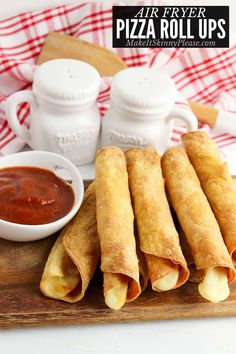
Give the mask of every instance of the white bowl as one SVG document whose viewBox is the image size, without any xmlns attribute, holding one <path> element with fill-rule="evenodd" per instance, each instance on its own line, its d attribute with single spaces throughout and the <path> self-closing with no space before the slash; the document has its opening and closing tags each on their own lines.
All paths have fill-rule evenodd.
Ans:
<svg viewBox="0 0 236 354">
<path fill-rule="evenodd" d="M 74 204 L 71 210 L 67 215 L 60 219 L 51 223 L 36 225 L 29 225 L 13 223 L 0 219 L 0 238 L 15 241 L 32 241 L 44 238 L 56 232 L 66 225 L 73 217 L 77 212 L 81 205 L 84 193 L 84 188 L 82 179 L 78 170 L 72 162 L 65 158 L 54 153 L 41 151 L 29 151 L 5 156 L 0 158 L 0 169 L 3 168 L 15 166 L 27 166 L 43 168 L 50 170 L 57 175 L 61 168 L 65 169 L 69 172 L 72 183 L 72 188 L 74 192 L 75 199 Z"/>
</svg>

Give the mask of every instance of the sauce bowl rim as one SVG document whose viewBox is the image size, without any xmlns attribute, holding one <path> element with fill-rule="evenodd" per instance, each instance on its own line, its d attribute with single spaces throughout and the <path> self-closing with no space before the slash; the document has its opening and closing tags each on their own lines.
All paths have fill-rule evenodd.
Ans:
<svg viewBox="0 0 236 354">
<path fill-rule="evenodd" d="M 84 195 L 84 186 L 82 178 L 80 173 L 77 167 L 68 159 L 58 154 L 52 152 L 42 151 L 26 151 L 12 154 L 11 154 L 0 157 L 0 170 L 5 168 L 12 167 L 37 167 L 36 165 L 29 165 L 31 164 L 24 165 L 18 164 L 20 165 L 12 165 L 1 167 L 1 161 L 10 159 L 15 158 L 16 160 L 24 155 L 36 155 L 41 156 L 43 155 L 49 157 L 53 157 L 54 159 L 58 159 L 58 161 L 63 161 L 70 167 L 70 171 L 73 171 L 74 175 L 77 179 L 79 184 L 81 187 L 80 191 L 75 190 L 72 182 L 70 185 L 74 194 L 74 203 L 70 211 L 66 215 L 59 219 L 55 221 L 49 223 L 41 224 L 21 224 L 8 221 L 0 219 L 0 225 L 3 224 L 12 228 L 41 230 L 46 229 L 50 226 L 52 229 L 54 226 L 58 226 L 58 224 L 67 224 L 75 215 L 79 209 L 82 203 Z M 50 171 L 57 175 L 52 169 L 44 167 L 38 166 L 40 168 Z M 63 178 L 66 182 L 68 181 Z M 1 233 L 0 236 L 1 239 Z"/>
</svg>

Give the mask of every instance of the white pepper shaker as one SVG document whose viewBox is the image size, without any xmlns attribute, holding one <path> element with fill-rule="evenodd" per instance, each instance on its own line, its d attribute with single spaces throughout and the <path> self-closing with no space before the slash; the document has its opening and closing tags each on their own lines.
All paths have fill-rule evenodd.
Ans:
<svg viewBox="0 0 236 354">
<path fill-rule="evenodd" d="M 169 142 L 170 128 L 169 122 L 173 119 L 182 119 L 187 125 L 189 130 L 197 130 L 197 120 L 193 113 L 189 110 L 180 108 L 175 102 L 179 94 L 172 79 L 166 74 L 155 69 L 135 67 L 137 68 L 127 68 L 117 73 L 112 80 L 111 93 L 111 106 L 104 118 L 102 124 L 102 146 L 116 145 L 125 150 L 130 147 L 140 147 L 151 146 L 156 147 L 159 153 L 163 153 L 167 147 Z"/>
<path fill-rule="evenodd" d="M 18 92 L 12 95 L 8 100 L 6 106 L 6 113 L 9 124 L 14 132 L 35 150 L 44 150 L 58 153 L 68 158 L 77 165 L 80 165 L 92 162 L 95 157 L 100 129 L 100 116 L 96 101 L 99 91 L 100 81 L 100 77 L 95 68 L 88 64 L 79 60 L 65 59 L 56 59 L 46 62 L 38 67 L 34 75 L 33 87 L 32 91 L 27 90 Z M 31 110 L 30 115 L 29 130 L 20 125 L 16 112 L 17 105 L 22 102 L 29 102 Z"/>
</svg>

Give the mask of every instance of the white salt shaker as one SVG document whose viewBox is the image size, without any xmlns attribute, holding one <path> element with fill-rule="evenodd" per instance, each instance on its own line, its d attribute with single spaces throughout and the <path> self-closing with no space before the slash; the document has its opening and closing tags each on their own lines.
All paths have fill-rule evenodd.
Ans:
<svg viewBox="0 0 236 354">
<path fill-rule="evenodd" d="M 173 119 L 181 119 L 187 124 L 188 130 L 197 130 L 197 120 L 193 113 L 189 110 L 181 108 L 174 104 L 179 94 L 172 79 L 166 74 L 155 69 L 143 68 L 131 68 L 125 69 L 116 74 L 112 81 L 111 92 L 111 105 L 104 118 L 102 124 L 102 146 L 116 145 L 125 150 L 130 147 L 140 147 L 151 146 L 156 147 L 159 153 L 163 153 L 169 144 L 170 126 L 169 122 Z"/>
<path fill-rule="evenodd" d="M 99 91 L 100 81 L 100 77 L 95 68 L 88 64 L 79 60 L 65 59 L 57 59 L 46 62 L 38 67 L 34 75 L 33 87 L 32 91 L 27 90 L 18 92 L 12 95 L 8 100 L 6 106 L 6 113 L 9 124 L 16 135 L 20 137 L 35 150 L 42 150 L 51 151 L 65 156 L 78 165 L 86 164 L 93 161 L 95 157 L 100 129 L 100 117 L 96 102 Z M 22 102 L 29 102 L 31 110 L 30 115 L 29 130 L 20 125 L 17 115 L 17 105 Z"/>
</svg>

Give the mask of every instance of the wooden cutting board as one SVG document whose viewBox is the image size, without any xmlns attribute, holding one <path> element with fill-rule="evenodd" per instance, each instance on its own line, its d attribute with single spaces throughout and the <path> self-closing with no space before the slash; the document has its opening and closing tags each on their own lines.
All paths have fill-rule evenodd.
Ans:
<svg viewBox="0 0 236 354">
<path fill-rule="evenodd" d="M 37 63 L 41 64 L 49 60 L 60 58 L 68 58 L 81 60 L 86 62 L 92 65 L 97 69 L 101 76 L 113 76 L 119 71 L 125 68 L 126 64 L 113 52 L 105 48 L 89 42 L 81 40 L 77 38 L 70 36 L 52 32 L 47 37 L 41 53 L 38 59 Z"/>
<path fill-rule="evenodd" d="M 102 276 L 98 269 L 87 291 L 85 297 L 81 302 L 70 304 L 44 297 L 39 290 L 39 283 L 48 254 L 57 236 L 56 235 L 43 240 L 27 243 L 20 243 L 0 240 L 0 292 L 1 296 L 0 309 L 0 328 L 26 327 L 56 325 L 100 323 L 140 321 L 171 319 L 179 319 L 204 317 L 236 316 L 236 284 L 231 285 L 231 296 L 225 301 L 218 304 L 212 304 L 206 301 L 198 294 L 197 285 L 189 282 L 180 288 L 166 293 L 155 293 L 149 288 L 135 301 L 127 304 L 119 311 L 113 311 L 105 306 L 102 291 Z"/>
</svg>

